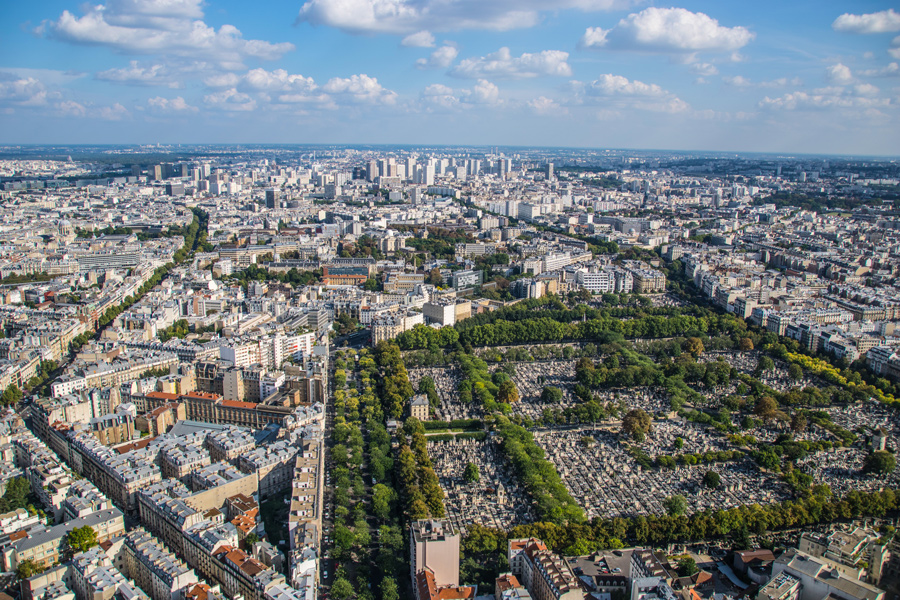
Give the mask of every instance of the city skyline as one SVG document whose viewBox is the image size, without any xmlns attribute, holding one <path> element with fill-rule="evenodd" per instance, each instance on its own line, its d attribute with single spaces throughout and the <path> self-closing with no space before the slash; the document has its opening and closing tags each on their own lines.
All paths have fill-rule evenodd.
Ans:
<svg viewBox="0 0 900 600">
<path fill-rule="evenodd" d="M 262 143 L 558 146 L 786 153 L 900 155 L 897 121 L 900 98 L 900 14 L 886 2 L 757 3 L 750 6 L 694 1 L 675 5 L 615 0 L 564 0 L 548 10 L 539 2 L 321 0 L 248 6 L 237 2 L 186 0 L 109 0 L 92 6 L 61 0 L 41 4 L 6 6 L 0 66 L 0 143 Z"/>
</svg>

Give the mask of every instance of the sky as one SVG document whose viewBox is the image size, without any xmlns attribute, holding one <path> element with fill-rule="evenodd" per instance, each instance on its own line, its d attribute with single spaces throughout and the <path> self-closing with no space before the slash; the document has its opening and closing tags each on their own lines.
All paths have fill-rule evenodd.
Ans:
<svg viewBox="0 0 900 600">
<path fill-rule="evenodd" d="M 900 3 L 863 0 L 686 0 L 675 3 L 634 0 L 96 0 L 81 4 L 68 0 L 4 1 L 0 7 L 0 144 L 290 143 L 554 146 L 900 156 Z"/>
</svg>

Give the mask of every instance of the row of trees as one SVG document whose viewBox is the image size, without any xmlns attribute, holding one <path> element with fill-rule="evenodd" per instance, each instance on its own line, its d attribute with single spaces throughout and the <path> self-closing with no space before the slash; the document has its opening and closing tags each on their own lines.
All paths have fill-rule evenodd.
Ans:
<svg viewBox="0 0 900 600">
<path fill-rule="evenodd" d="M 552 549 L 565 555 L 585 555 L 597 550 L 622 548 L 626 545 L 666 546 L 671 543 L 690 543 L 713 539 L 745 537 L 749 534 L 763 534 L 767 532 L 869 517 L 883 517 L 899 508 L 897 493 L 890 489 L 871 493 L 851 491 L 841 498 L 832 497 L 828 486 L 817 486 L 812 493 L 801 499 L 765 505 L 751 504 L 730 509 L 708 510 L 686 515 L 677 509 L 674 514 L 614 518 L 610 519 L 596 518 L 589 523 L 579 522 L 560 523 L 544 521 L 514 527 L 509 532 L 478 526 L 470 527 L 468 535 L 463 542 L 464 547 L 476 551 L 491 549 L 502 551 L 508 539 L 534 536 L 540 538 Z"/>
<path fill-rule="evenodd" d="M 183 263 L 188 257 L 192 256 L 199 242 L 198 232 L 206 232 L 208 223 L 208 213 L 198 208 L 193 208 L 194 218 L 184 234 L 184 245 L 174 253 L 174 263 L 169 263 L 156 269 L 152 275 L 138 290 L 134 296 L 128 296 L 119 304 L 110 308 L 100 317 L 99 322 L 100 327 L 105 327 L 115 320 L 120 314 L 127 310 L 164 279 L 173 266 Z"/>
<path fill-rule="evenodd" d="M 335 478 L 335 550 L 339 559 L 355 563 L 356 578 L 352 584 L 347 568 L 341 566 L 336 571 L 331 593 L 333 598 L 373 600 L 378 591 L 382 600 L 399 600 L 397 577 L 405 571 L 402 555 L 404 542 L 397 514 L 398 497 L 390 478 L 395 465 L 391 453 L 391 438 L 384 425 L 384 413 L 375 389 L 379 369 L 367 350 L 362 350 L 359 360 L 355 362 L 339 353 L 335 359 L 336 372 L 343 376 L 335 378 L 335 418 L 332 453 L 336 467 L 332 472 Z M 373 547 L 372 524 L 376 525 L 377 549 Z M 347 371 L 352 371 L 354 385 L 348 387 Z M 366 485 L 367 476 L 371 485 Z"/>
<path fill-rule="evenodd" d="M 493 346 L 532 342 L 541 343 L 569 340 L 588 340 L 607 339 L 602 333 L 618 333 L 627 338 L 662 338 L 691 333 L 701 335 L 717 333 L 739 334 L 747 328 L 745 324 L 730 316 L 721 316 L 706 310 L 693 307 L 633 307 L 591 308 L 581 305 L 569 310 L 556 296 L 532 299 L 488 313 L 477 315 L 458 323 L 452 328 L 433 329 L 420 326 L 397 336 L 397 344 L 404 350 L 409 350 L 451 346 L 458 340 L 465 346 Z M 449 331 L 456 331 L 459 335 L 458 339 Z"/>
<path fill-rule="evenodd" d="M 531 433 L 522 427 L 514 424 L 505 416 L 497 415 L 494 427 L 502 439 L 500 449 L 513 466 L 519 479 L 533 499 L 537 518 L 559 524 L 583 522 L 585 518 L 583 511 L 577 502 L 572 497 L 561 480 L 554 465 L 544 457 L 544 452 L 535 442 Z"/>
</svg>

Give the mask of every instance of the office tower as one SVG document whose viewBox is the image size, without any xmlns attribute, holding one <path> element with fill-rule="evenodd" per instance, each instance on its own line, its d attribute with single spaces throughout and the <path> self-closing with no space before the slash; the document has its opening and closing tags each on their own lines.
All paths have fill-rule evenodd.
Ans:
<svg viewBox="0 0 900 600">
<path fill-rule="evenodd" d="M 270 209 L 276 208 L 277 198 L 277 192 L 274 188 L 266 189 L 266 207 Z"/>
</svg>

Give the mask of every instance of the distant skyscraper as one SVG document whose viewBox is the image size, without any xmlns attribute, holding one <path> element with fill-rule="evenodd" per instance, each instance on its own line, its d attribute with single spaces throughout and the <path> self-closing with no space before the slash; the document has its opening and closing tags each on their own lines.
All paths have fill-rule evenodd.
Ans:
<svg viewBox="0 0 900 600">
<path fill-rule="evenodd" d="M 266 207 L 270 209 L 276 208 L 277 198 L 277 192 L 274 188 L 266 189 Z"/>
<path fill-rule="evenodd" d="M 554 163 L 550 162 L 549 161 L 545 167 L 545 173 L 547 180 L 552 180 L 554 177 Z"/>
</svg>

